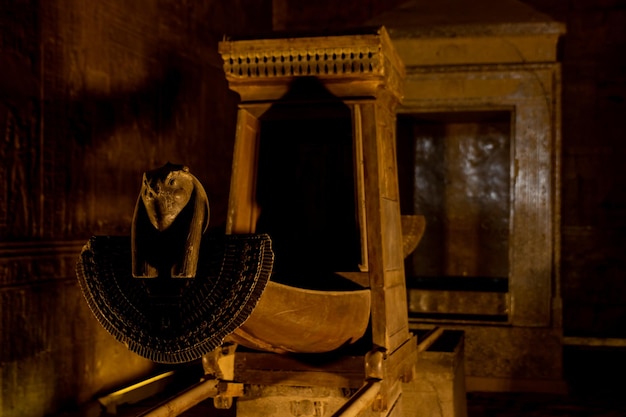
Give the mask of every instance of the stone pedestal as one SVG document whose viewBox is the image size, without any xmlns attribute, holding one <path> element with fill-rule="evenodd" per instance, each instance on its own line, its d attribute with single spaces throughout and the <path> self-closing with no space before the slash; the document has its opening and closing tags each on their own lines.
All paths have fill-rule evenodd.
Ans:
<svg viewBox="0 0 626 417">
<path fill-rule="evenodd" d="M 404 416 L 437 417 L 467 417 L 467 412 L 465 382 L 464 335 L 462 331 L 446 331 L 441 332 L 428 347 L 421 345 L 428 344 L 428 340 L 419 345 L 418 362 L 415 379 L 408 383 L 404 384 L 403 395 Z"/>
</svg>

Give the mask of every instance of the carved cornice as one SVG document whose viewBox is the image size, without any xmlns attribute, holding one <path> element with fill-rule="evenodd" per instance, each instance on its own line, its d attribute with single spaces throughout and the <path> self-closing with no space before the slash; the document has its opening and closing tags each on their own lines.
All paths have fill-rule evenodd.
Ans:
<svg viewBox="0 0 626 417">
<path fill-rule="evenodd" d="M 338 97 L 375 96 L 380 88 L 390 91 L 397 98 L 401 98 L 402 82 L 404 75 L 404 66 L 397 54 L 384 27 L 380 27 L 376 33 L 351 35 L 229 41 L 220 42 L 219 51 L 223 59 L 225 74 L 231 89 L 239 93 L 243 101 L 265 101 L 278 99 L 287 92 L 290 82 L 297 77 L 314 77 L 320 80 L 326 88 Z"/>
<path fill-rule="evenodd" d="M 250 51 L 242 50 L 234 50 L 230 53 L 223 53 L 224 70 L 228 78 L 278 77 L 286 76 L 326 76 L 352 74 L 368 74 L 383 75 L 383 58 L 379 51 L 378 45 L 366 45 L 351 47 L 316 47 L 312 45 L 303 45 L 298 49 L 290 49 L 278 50 L 270 48 Z"/>
</svg>

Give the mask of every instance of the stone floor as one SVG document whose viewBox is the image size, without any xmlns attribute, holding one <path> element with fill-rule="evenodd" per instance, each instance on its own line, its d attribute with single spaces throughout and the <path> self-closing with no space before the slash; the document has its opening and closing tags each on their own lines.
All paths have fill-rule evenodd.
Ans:
<svg viewBox="0 0 626 417">
<path fill-rule="evenodd" d="M 564 395 L 539 393 L 487 393 L 471 392 L 467 394 L 468 417 L 511 417 L 516 416 L 539 417 L 611 417 L 626 416 L 626 349 L 578 348 L 574 347 L 564 349 L 564 377 L 568 386 L 568 393 Z"/>
<path fill-rule="evenodd" d="M 599 394 L 593 395 L 565 395 L 530 393 L 468 393 L 468 417 L 511 417 L 515 416 L 536 417 L 589 417 L 593 416 L 604 417 L 619 417 L 626 416 L 626 397 L 607 396 Z"/>
<path fill-rule="evenodd" d="M 530 417 L 626 417 L 626 390 L 622 390 L 624 383 L 614 385 L 614 389 L 590 390 L 586 392 L 571 392 L 565 395 L 559 394 L 533 393 L 471 392 L 467 394 L 467 403 L 468 417 L 515 417 L 519 416 Z M 234 410 L 217 410 L 213 408 L 211 400 L 203 402 L 180 415 L 184 417 L 235 417 Z M 158 402 L 151 400 L 138 404 L 121 406 L 116 417 L 128 417 L 141 415 Z M 105 413 L 95 412 L 90 412 L 63 414 L 63 417 L 82 417 L 109 416 Z"/>
<path fill-rule="evenodd" d="M 467 403 L 468 417 L 512 417 L 516 416 L 533 417 L 626 417 L 626 350 L 601 350 L 596 349 L 589 351 L 582 350 L 565 355 L 565 377 L 568 388 L 567 394 L 556 394 L 529 392 L 467 392 Z M 212 407 L 212 400 L 208 400 L 180 415 L 184 417 L 234 417 L 234 410 L 217 410 Z M 163 399 L 153 398 L 134 405 L 126 405 L 119 408 L 117 417 L 128 417 L 140 415 Z M 100 417 L 105 415 L 96 404 L 91 409 L 61 414 L 61 417 Z"/>
<path fill-rule="evenodd" d="M 515 417 L 519 416 L 530 417 L 626 417 L 626 393 L 624 382 L 617 381 L 613 384 L 605 380 L 604 382 L 600 381 L 594 386 L 593 381 L 589 381 L 585 384 L 573 386 L 568 394 L 492 392 L 468 392 L 467 397 L 467 403 L 468 417 Z M 234 417 L 234 410 L 217 410 L 213 408 L 211 401 L 206 401 L 180 415 L 184 417 Z M 149 409 L 154 402 L 147 401 L 141 404 L 124 406 L 120 409 L 117 416 L 122 417 L 137 416 Z"/>
<path fill-rule="evenodd" d="M 620 396 L 596 394 L 592 395 L 567 395 L 532 393 L 491 393 L 473 392 L 467 394 L 468 417 L 515 417 L 519 416 L 530 417 L 622 417 L 626 416 L 626 392 Z M 209 400 L 183 413 L 181 417 L 234 417 L 233 411 L 215 410 Z M 127 417 L 139 415 L 147 410 L 145 403 L 140 406 L 127 406 L 119 410 L 118 417 Z"/>
</svg>

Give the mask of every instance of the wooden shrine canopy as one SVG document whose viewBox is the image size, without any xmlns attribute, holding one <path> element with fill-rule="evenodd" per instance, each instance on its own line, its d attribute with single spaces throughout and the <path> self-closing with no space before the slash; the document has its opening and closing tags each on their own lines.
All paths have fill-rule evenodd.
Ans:
<svg viewBox="0 0 626 417">
<path fill-rule="evenodd" d="M 376 381 L 376 411 L 387 416 L 400 397 L 402 380 L 410 379 L 416 362 L 416 340 L 409 332 L 404 267 L 404 247 L 414 247 L 420 236 L 421 218 L 401 218 L 396 164 L 395 109 L 402 97 L 404 66 L 395 51 L 383 26 L 374 30 L 344 35 L 222 41 L 219 46 L 229 87 L 240 95 L 226 230 L 227 234 L 256 233 L 266 222 L 275 245 L 277 276 L 282 262 L 288 274 L 319 272 L 357 283 L 358 288 L 340 293 L 302 287 L 297 276 L 287 285 L 270 280 L 259 304 L 245 323 L 230 336 L 231 340 L 248 347 L 275 352 L 294 351 L 320 352 L 337 348 L 348 339 L 371 337 L 363 360 L 365 381 Z M 351 219 L 354 224 L 354 239 L 348 238 L 344 242 L 355 242 L 356 250 L 343 248 L 351 245 L 333 245 L 344 236 L 336 236 Z M 344 180 L 345 166 L 349 166 L 349 192 L 334 194 L 329 184 Z M 320 169 L 311 175 L 325 184 L 302 190 L 310 185 L 306 170 L 307 165 Z M 269 216 L 267 193 L 279 201 L 273 208 L 281 215 Z M 321 161 L 311 162 L 311 153 L 323 141 Z M 333 152 L 346 152 L 350 155 L 339 163 L 333 162 Z M 310 252 L 299 254 L 294 247 L 307 251 L 307 236 L 316 241 Z M 335 199 L 338 210 L 349 214 L 335 225 Z M 340 206 L 348 193 L 347 211 Z M 302 210 L 295 223 L 290 215 Z M 304 178 L 304 183 L 292 182 L 291 178 Z M 404 246 L 402 222 L 406 226 Z M 289 256 L 297 258 L 297 262 L 289 262 Z M 327 164 L 340 167 L 333 171 Z M 332 213 L 320 214 L 325 208 Z"/>
</svg>

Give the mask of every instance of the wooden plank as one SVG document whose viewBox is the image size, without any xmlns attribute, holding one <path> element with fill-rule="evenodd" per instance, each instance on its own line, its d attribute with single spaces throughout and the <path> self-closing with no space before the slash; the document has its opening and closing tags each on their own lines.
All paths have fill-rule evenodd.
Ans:
<svg viewBox="0 0 626 417">
<path fill-rule="evenodd" d="M 272 385 L 277 384 L 282 385 L 305 386 L 309 385 L 357 388 L 362 384 L 365 376 L 363 356 L 336 356 L 331 358 L 322 356 L 302 356 L 298 357 L 259 352 L 237 352 L 235 362 L 235 378 L 237 382 L 265 385 Z"/>
<path fill-rule="evenodd" d="M 370 291 L 365 289 L 352 291 L 319 291 L 290 286 L 271 281 L 267 285 L 255 309 L 245 323 L 233 335 L 233 341 L 253 349 L 269 350 L 279 353 L 293 352 L 302 353 L 321 353 L 335 350 L 347 344 L 355 342 L 365 334 L 369 322 L 370 302 Z"/>
<path fill-rule="evenodd" d="M 116 414 L 119 405 L 136 403 L 145 399 L 156 395 L 165 390 L 167 386 L 171 384 L 174 378 L 174 371 L 169 371 L 132 385 L 113 392 L 105 396 L 98 398 L 98 402 L 105 408 L 107 414 Z"/>
<path fill-rule="evenodd" d="M 367 382 L 338 410 L 334 413 L 332 417 L 356 417 L 361 415 L 364 410 L 371 408 L 381 390 L 382 382 L 372 380 Z"/>
<path fill-rule="evenodd" d="M 387 274 L 388 279 L 394 279 L 394 281 L 386 281 L 384 285 L 394 285 L 400 282 L 404 283 L 404 263 L 403 242 L 400 211 L 398 200 L 391 200 L 384 198 L 381 199 L 382 229 L 384 232 L 381 238 L 383 246 L 382 256 L 385 271 L 403 271 L 399 274 Z"/>
<path fill-rule="evenodd" d="M 404 282 L 398 282 L 397 284 L 389 286 L 384 289 L 385 303 L 385 308 L 384 313 L 386 317 L 387 335 L 389 342 L 389 347 L 390 351 L 394 350 L 399 346 L 406 341 L 409 336 L 408 323 L 408 312 L 406 294 L 406 288 Z M 396 277 L 403 276 L 403 271 L 386 272 L 386 275 L 395 275 Z M 393 279 L 393 281 L 398 281 L 398 279 Z"/>
<path fill-rule="evenodd" d="M 397 170 L 394 157 L 391 162 L 384 160 L 385 155 L 381 148 L 381 129 L 390 129 L 377 122 L 381 112 L 377 103 L 366 103 L 361 106 L 362 120 L 362 132 L 364 169 L 367 174 L 363 179 L 366 192 L 366 210 L 367 222 L 369 271 L 370 275 L 370 287 L 372 291 L 372 335 L 374 344 L 390 351 L 394 350 L 408 338 L 408 315 L 406 307 L 406 292 L 404 276 L 400 213 L 398 201 L 383 197 L 383 189 L 397 187 Z"/>
<path fill-rule="evenodd" d="M 364 272 L 368 270 L 368 247 L 366 197 L 365 184 L 365 176 L 363 150 L 363 139 L 361 106 L 358 104 L 351 105 L 353 128 L 353 142 L 355 179 L 357 218 L 359 226 L 361 247 L 361 262 L 359 266 L 360 271 Z"/>
<path fill-rule="evenodd" d="M 239 108 L 232 169 L 230 192 L 226 228 L 226 234 L 241 233 L 249 233 L 254 231 L 259 213 L 259 208 L 255 200 L 256 192 L 256 184 L 259 143 L 258 135 L 260 124 L 258 119 L 245 109 Z"/>
<path fill-rule="evenodd" d="M 245 384 L 266 385 L 306 386 L 336 387 L 339 388 L 357 388 L 363 383 L 363 374 L 355 374 L 328 372 L 320 371 L 316 372 L 306 371 L 267 371 L 250 369 L 246 369 L 237 374 L 237 380 Z"/>
</svg>

